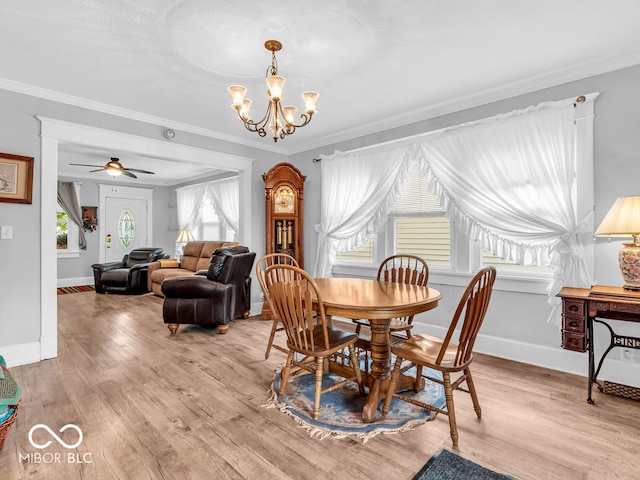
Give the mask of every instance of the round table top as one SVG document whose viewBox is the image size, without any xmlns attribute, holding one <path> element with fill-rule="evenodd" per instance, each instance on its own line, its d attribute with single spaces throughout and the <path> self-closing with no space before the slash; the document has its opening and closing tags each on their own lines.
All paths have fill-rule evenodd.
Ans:
<svg viewBox="0 0 640 480">
<path fill-rule="evenodd" d="M 436 307 L 441 297 L 440 292 L 429 287 L 357 278 L 316 278 L 316 282 L 327 314 L 351 318 L 386 319 L 422 313 Z"/>
</svg>

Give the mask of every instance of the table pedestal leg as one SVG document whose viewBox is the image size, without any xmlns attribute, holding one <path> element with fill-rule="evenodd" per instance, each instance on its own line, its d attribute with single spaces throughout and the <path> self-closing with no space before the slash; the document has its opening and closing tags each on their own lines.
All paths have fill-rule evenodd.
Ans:
<svg viewBox="0 0 640 480">
<path fill-rule="evenodd" d="M 363 410 L 363 422 L 369 423 L 374 421 L 376 412 L 380 401 L 384 399 L 390 376 L 390 336 L 389 329 L 390 319 L 382 320 L 375 320 L 370 320 L 371 330 L 371 381 L 369 387 L 369 394 Z"/>
</svg>

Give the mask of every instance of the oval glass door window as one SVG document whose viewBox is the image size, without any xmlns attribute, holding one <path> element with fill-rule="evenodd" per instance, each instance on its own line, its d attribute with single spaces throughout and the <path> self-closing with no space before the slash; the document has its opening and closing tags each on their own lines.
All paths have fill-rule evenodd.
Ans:
<svg viewBox="0 0 640 480">
<path fill-rule="evenodd" d="M 124 249 L 128 249 L 133 242 L 135 234 L 135 223 L 134 218 L 132 212 L 128 209 L 124 209 L 120 215 L 118 223 L 118 235 L 120 243 Z"/>
</svg>

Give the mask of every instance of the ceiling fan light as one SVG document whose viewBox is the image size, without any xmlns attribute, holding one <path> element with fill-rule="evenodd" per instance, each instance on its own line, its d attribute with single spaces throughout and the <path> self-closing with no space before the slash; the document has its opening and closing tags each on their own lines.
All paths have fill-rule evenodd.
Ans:
<svg viewBox="0 0 640 480">
<path fill-rule="evenodd" d="M 301 94 L 303 100 L 305 104 L 305 110 L 307 114 L 311 114 L 316 112 L 316 104 L 319 97 L 319 93 L 312 91 L 308 91 Z"/>
<path fill-rule="evenodd" d="M 237 108 L 242 106 L 244 98 L 247 92 L 247 88 L 243 86 L 239 85 L 233 85 L 228 87 L 228 91 L 231 97 L 233 102 L 232 107 L 237 109 Z"/>
<path fill-rule="evenodd" d="M 114 178 L 115 178 L 121 175 L 122 173 L 122 171 L 118 169 L 108 168 L 105 171 L 111 176 Z"/>
<path fill-rule="evenodd" d="M 271 75 L 265 79 L 268 86 L 271 100 L 276 101 L 281 101 L 282 97 L 283 88 L 286 81 L 284 77 L 276 75 Z"/>
</svg>

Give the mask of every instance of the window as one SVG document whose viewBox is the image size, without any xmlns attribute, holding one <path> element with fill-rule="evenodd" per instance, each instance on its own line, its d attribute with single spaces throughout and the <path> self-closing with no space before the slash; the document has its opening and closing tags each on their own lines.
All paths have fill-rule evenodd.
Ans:
<svg viewBox="0 0 640 480">
<path fill-rule="evenodd" d="M 199 224 L 194 227 L 194 234 L 196 238 L 204 240 L 215 240 L 234 241 L 235 233 L 232 228 L 226 228 L 216 212 L 211 202 L 212 201 L 205 201 L 202 212 L 201 220 Z"/>
<path fill-rule="evenodd" d="M 429 265 L 450 265 L 451 225 L 434 196 L 427 193 L 428 183 L 426 179 L 421 178 L 418 167 L 414 165 L 410 170 L 404 192 L 398 199 L 394 210 L 390 213 L 387 225 L 386 237 L 392 239 L 389 251 L 381 253 L 381 258 L 374 258 L 374 244 L 380 240 L 371 238 L 361 247 L 352 251 L 337 254 L 337 261 L 362 262 L 369 262 L 378 263 L 391 254 L 397 253 L 417 255 L 425 259 Z"/>
<path fill-rule="evenodd" d="M 133 214 L 130 210 L 125 208 L 122 212 L 119 218 L 118 223 L 117 229 L 118 237 L 120 243 L 123 249 L 127 250 L 132 243 L 135 236 L 135 222 Z"/>
<path fill-rule="evenodd" d="M 444 212 L 434 196 L 428 193 L 428 181 L 420 176 L 419 168 L 415 164 L 411 169 L 403 192 L 397 201 L 396 205 L 389 218 L 388 235 L 392 238 L 390 254 L 394 253 L 416 255 L 421 257 L 430 265 L 450 266 L 451 248 L 451 225 Z"/>
<path fill-rule="evenodd" d="M 337 262 L 347 263 L 352 262 L 379 264 L 387 256 L 395 254 L 410 254 L 419 256 L 427 261 L 430 268 L 435 266 L 440 269 L 463 270 L 463 258 L 452 259 L 452 246 L 457 244 L 462 250 L 470 251 L 471 257 L 477 259 L 473 264 L 493 265 L 511 272 L 553 273 L 553 269 L 549 267 L 523 266 L 500 258 L 480 249 L 476 242 L 470 242 L 462 235 L 458 233 L 433 195 L 428 193 L 428 181 L 421 177 L 418 166 L 414 165 L 410 170 L 405 188 L 389 217 L 385 230 L 382 234 L 372 236 L 363 246 L 352 251 L 336 254 Z M 383 243 L 388 247 L 379 255 L 375 255 L 376 246 Z"/>
<path fill-rule="evenodd" d="M 56 245 L 58 258 L 70 258 L 79 257 L 79 239 L 78 226 L 68 219 L 67 215 L 62 208 L 58 204 L 57 209 L 56 232 Z"/>
<path fill-rule="evenodd" d="M 57 249 L 60 250 L 68 250 L 68 235 L 69 221 L 67 215 L 58 204 L 57 209 L 57 221 L 56 225 Z"/>
<path fill-rule="evenodd" d="M 79 239 L 79 228 L 73 221 L 69 219 L 66 213 L 58 203 L 56 211 L 57 212 L 56 227 L 56 245 L 58 258 L 76 258 L 80 256 Z M 80 199 L 80 183 L 74 182 L 73 184 L 77 198 Z"/>
</svg>

